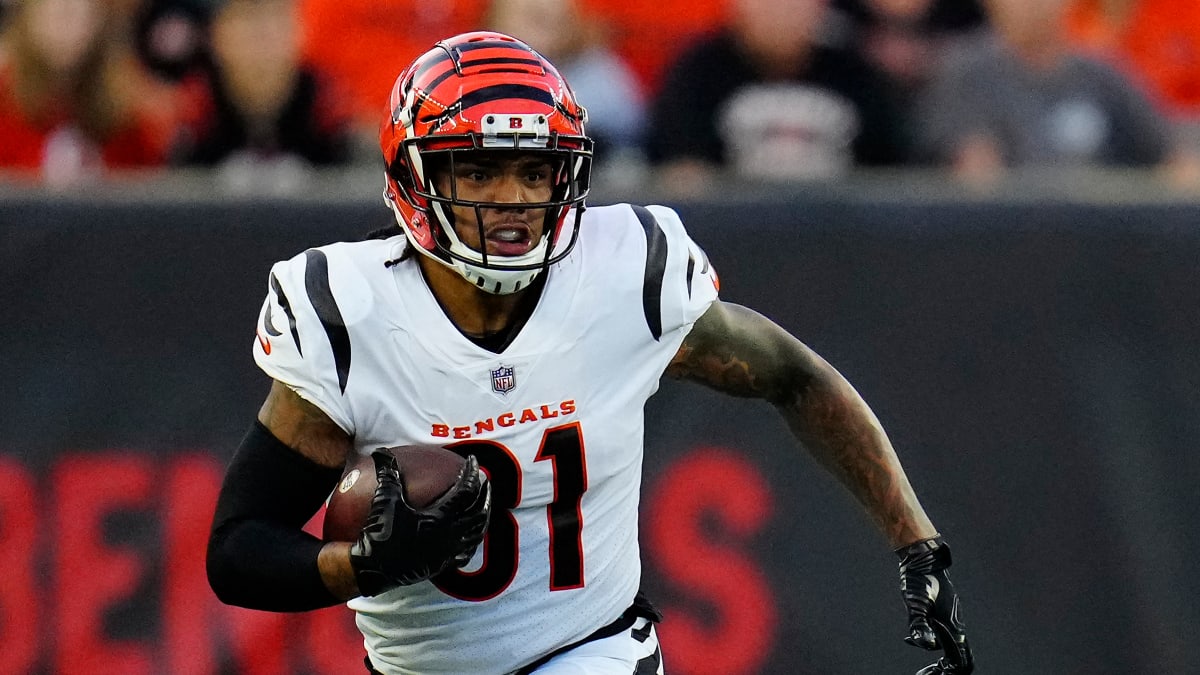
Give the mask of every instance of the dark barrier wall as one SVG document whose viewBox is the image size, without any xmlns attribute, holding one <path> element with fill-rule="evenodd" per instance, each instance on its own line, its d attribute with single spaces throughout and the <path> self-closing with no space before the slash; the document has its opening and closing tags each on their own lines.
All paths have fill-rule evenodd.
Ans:
<svg viewBox="0 0 1200 675">
<path fill-rule="evenodd" d="M 797 197 L 756 204 L 685 203 L 678 208 L 721 274 L 725 299 L 753 306 L 800 336 L 855 382 L 887 427 L 930 514 L 950 539 L 981 673 L 1106 674 L 1197 672 L 1194 642 L 1200 631 L 1197 510 L 1200 355 L 1200 206 Z M 250 356 L 253 327 L 271 261 L 384 224 L 387 213 L 372 202 L 237 202 L 10 198 L 0 203 L 0 572 L 0 673 L 357 673 L 361 655 L 347 609 L 286 616 L 227 609 L 214 600 L 203 578 L 203 545 L 223 466 L 268 389 Z M 669 672 L 677 674 L 911 673 L 932 659 L 900 641 L 906 629 L 893 556 L 851 499 L 792 442 L 771 408 L 666 381 L 651 405 L 642 536 L 650 590 L 669 618 L 662 628 Z"/>
</svg>

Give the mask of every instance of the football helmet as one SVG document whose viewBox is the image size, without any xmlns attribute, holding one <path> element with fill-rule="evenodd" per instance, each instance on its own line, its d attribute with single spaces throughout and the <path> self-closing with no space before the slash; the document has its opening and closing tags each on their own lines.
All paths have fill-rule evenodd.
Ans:
<svg viewBox="0 0 1200 675">
<path fill-rule="evenodd" d="M 394 82 L 379 139 L 386 169 L 384 198 L 413 247 L 419 252 L 451 268 L 478 287 L 493 294 L 508 294 L 526 287 L 544 269 L 566 256 L 574 245 L 590 184 L 593 142 L 584 131 L 586 112 L 555 67 L 526 43 L 496 32 L 471 32 L 443 40 L 415 60 Z M 523 208 L 547 210 L 541 239 L 529 252 L 514 256 L 492 255 L 465 245 L 456 234 L 453 205 L 474 208 L 481 243 L 484 239 L 481 208 L 513 208 L 511 203 L 464 201 L 455 194 L 438 194 L 431 166 L 453 173 L 456 152 L 507 150 L 547 154 L 553 168 L 552 193 L 547 202 L 522 203 Z M 569 227 L 565 224 L 571 212 L 575 214 Z"/>
</svg>

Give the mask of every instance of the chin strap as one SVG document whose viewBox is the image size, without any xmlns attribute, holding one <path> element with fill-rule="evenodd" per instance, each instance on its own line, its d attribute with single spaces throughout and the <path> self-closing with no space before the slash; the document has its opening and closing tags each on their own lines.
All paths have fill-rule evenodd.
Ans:
<svg viewBox="0 0 1200 675">
<path fill-rule="evenodd" d="M 502 295 L 510 294 L 528 287 L 537 276 L 543 271 L 544 267 L 510 270 L 483 267 L 446 254 L 440 255 L 421 246 L 394 201 L 385 194 L 385 201 L 391 210 L 413 249 L 435 261 L 452 269 L 473 285 L 491 294 Z M 545 238 L 535 249 L 524 255 L 534 261 L 545 258 L 545 248 L 548 244 Z M 471 251 L 448 230 L 447 234 L 451 241 L 451 248 L 461 255 L 472 256 L 462 251 Z M 440 209 L 440 204 L 435 204 L 434 208 Z"/>
</svg>

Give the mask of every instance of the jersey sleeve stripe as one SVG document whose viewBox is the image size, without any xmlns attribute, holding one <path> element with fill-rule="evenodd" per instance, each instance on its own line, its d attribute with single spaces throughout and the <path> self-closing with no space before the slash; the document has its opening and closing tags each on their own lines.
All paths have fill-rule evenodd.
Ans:
<svg viewBox="0 0 1200 675">
<path fill-rule="evenodd" d="M 289 329 L 299 355 L 303 356 L 296 320 L 289 300 L 275 274 L 271 274 L 269 282 L 272 290 L 275 294 L 279 305 L 284 312 L 288 319 Z M 273 337 L 282 334 L 273 326 L 270 302 L 267 304 L 265 323 L 266 329 Z"/>
<path fill-rule="evenodd" d="M 698 255 L 701 265 L 699 271 L 700 275 L 707 275 L 710 268 L 710 264 L 707 255 L 701 250 L 697 250 L 690 251 L 686 269 L 686 285 L 687 295 L 689 299 L 692 297 L 692 284 L 695 273 L 696 261 Z"/>
<path fill-rule="evenodd" d="M 268 335 L 272 337 L 276 337 L 282 335 L 282 332 L 277 329 L 274 324 L 274 318 L 272 306 L 272 303 L 269 301 L 265 303 L 265 307 L 263 321 L 263 325 Z M 271 280 L 274 281 L 274 276 L 272 275 Z"/>
<path fill-rule="evenodd" d="M 644 229 L 647 240 L 647 254 L 643 282 L 643 307 L 646 320 L 652 335 L 656 341 L 660 339 L 662 334 L 661 295 L 667 260 L 667 252 L 668 244 L 666 235 L 652 213 L 645 207 L 638 205 L 631 206 Z"/>
<path fill-rule="evenodd" d="M 324 253 L 314 249 L 306 250 L 305 286 L 309 299 L 330 342 L 341 392 L 345 392 L 351 360 L 351 348 L 349 334 L 329 284 L 328 260 Z"/>
<path fill-rule="evenodd" d="M 686 270 L 686 287 L 688 298 L 691 299 L 692 286 L 692 282 L 695 266 L 695 259 L 693 255 L 689 254 Z"/>
</svg>

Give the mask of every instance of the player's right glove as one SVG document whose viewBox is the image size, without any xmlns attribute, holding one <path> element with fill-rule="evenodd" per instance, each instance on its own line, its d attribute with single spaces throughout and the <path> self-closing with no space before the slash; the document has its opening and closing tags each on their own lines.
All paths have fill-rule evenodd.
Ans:
<svg viewBox="0 0 1200 675">
<path fill-rule="evenodd" d="M 917 542 L 895 551 L 900 558 L 899 567 L 902 593 L 909 617 L 909 634 L 904 640 L 910 644 L 929 650 L 943 649 L 945 655 L 935 663 L 920 670 L 916 675 L 967 675 L 974 670 L 973 658 L 959 614 L 959 599 L 946 571 L 951 564 L 950 550 L 940 536 L 928 540 Z"/>
<path fill-rule="evenodd" d="M 489 521 L 491 501 L 490 484 L 474 456 L 469 456 L 457 482 L 441 497 L 426 508 L 415 509 L 405 502 L 402 476 L 394 456 L 385 451 L 377 451 L 371 454 L 375 464 L 378 483 L 366 522 L 356 542 L 351 545 L 350 557 L 360 592 L 366 596 L 376 595 L 399 586 L 413 584 L 430 578 L 448 568 L 467 564 L 482 540 Z"/>
</svg>

